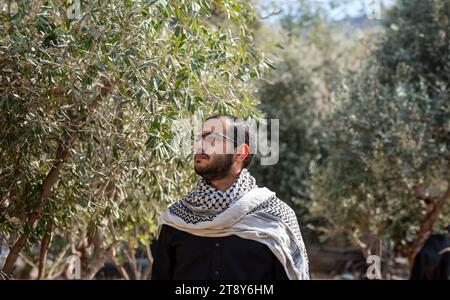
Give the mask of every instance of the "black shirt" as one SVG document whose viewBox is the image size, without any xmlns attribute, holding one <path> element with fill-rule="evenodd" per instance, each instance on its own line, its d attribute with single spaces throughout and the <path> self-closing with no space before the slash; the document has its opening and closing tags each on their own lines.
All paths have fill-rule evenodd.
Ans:
<svg viewBox="0 0 450 300">
<path fill-rule="evenodd" d="M 266 245 L 256 241 L 244 239 L 233 235 L 225 237 L 200 237 L 176 229 L 167 225 L 163 225 L 157 242 L 151 279 L 164 280 L 283 280 L 288 279 L 283 266 Z"/>
</svg>

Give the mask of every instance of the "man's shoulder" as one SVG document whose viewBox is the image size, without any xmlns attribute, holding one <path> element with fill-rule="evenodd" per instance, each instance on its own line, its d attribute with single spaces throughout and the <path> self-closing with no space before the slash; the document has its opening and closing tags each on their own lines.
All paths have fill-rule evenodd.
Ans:
<svg viewBox="0 0 450 300">
<path fill-rule="evenodd" d="M 264 209 L 269 210 L 267 211 L 272 211 L 276 210 L 292 216 L 292 215 L 295 216 L 296 215 L 294 210 L 285 202 L 279 198 L 277 196 L 275 192 L 273 192 L 267 188 L 264 188 L 268 191 L 273 194 L 272 196 L 268 198 L 268 200 L 262 203 L 258 208 L 259 210 Z"/>
<path fill-rule="evenodd" d="M 171 225 L 165 223 L 161 225 L 161 233 L 174 238 L 183 238 L 196 236 L 190 232 L 183 230 L 177 228 Z"/>
<path fill-rule="evenodd" d="M 169 233 L 175 233 L 182 232 L 182 231 L 176 228 L 175 227 L 165 223 L 161 225 L 161 234 L 162 232 Z"/>
</svg>

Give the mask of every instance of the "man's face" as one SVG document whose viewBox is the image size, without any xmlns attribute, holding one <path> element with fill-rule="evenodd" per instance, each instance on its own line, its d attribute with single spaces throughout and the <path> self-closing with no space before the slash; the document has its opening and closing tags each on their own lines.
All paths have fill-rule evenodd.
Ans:
<svg viewBox="0 0 450 300">
<path fill-rule="evenodd" d="M 226 134 L 226 129 L 228 125 L 226 119 L 209 119 L 203 125 L 201 134 L 202 138 L 195 141 L 194 169 L 197 174 L 207 179 L 212 180 L 219 179 L 227 177 L 231 169 L 234 159 L 234 145 L 232 140 L 225 138 Z"/>
</svg>

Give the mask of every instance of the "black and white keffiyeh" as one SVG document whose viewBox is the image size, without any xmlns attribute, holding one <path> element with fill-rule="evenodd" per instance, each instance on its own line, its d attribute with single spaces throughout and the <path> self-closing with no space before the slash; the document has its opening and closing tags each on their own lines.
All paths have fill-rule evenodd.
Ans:
<svg viewBox="0 0 450 300">
<path fill-rule="evenodd" d="M 200 222 L 211 221 L 219 214 L 225 210 L 231 205 L 233 201 L 237 200 L 240 196 L 257 187 L 254 177 L 250 175 L 247 169 L 243 169 L 235 182 L 227 191 L 223 192 L 209 185 L 206 179 L 199 180 L 195 189 L 190 191 L 187 196 L 169 207 L 169 212 L 183 219 L 186 223 L 193 224 Z"/>
<path fill-rule="evenodd" d="M 265 188 L 259 188 L 247 169 L 243 169 L 234 183 L 229 189 L 223 192 L 209 185 L 205 179 L 199 180 L 195 189 L 189 192 L 187 196 L 169 206 L 167 210 L 160 216 L 160 227 L 165 224 L 194 235 L 214 237 L 234 235 L 266 244 L 283 265 L 290 279 L 309 279 L 308 259 L 295 213 L 288 205 L 276 197 L 275 193 Z"/>
</svg>

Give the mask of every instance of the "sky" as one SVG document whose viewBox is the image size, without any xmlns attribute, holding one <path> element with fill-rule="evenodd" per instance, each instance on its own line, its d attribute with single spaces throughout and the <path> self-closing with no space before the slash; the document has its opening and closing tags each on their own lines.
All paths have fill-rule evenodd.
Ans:
<svg viewBox="0 0 450 300">
<path fill-rule="evenodd" d="M 385 7 L 389 7 L 395 3 L 395 0 L 329 0 L 308 0 L 312 3 L 319 6 L 325 8 L 331 18 L 336 20 L 340 20 L 347 17 L 356 17 L 361 16 L 367 14 L 367 9 L 370 7 L 376 7 L 377 3 L 382 3 Z M 283 9 L 288 9 L 298 3 L 298 0 L 258 0 L 263 5 L 267 5 L 271 3 L 275 4 Z M 333 3 L 338 4 L 333 6 Z M 276 15 L 275 17 L 270 17 L 276 19 Z"/>
<path fill-rule="evenodd" d="M 377 2 L 383 4 L 381 5 L 390 6 L 396 1 L 392 0 L 373 0 L 369 1 L 359 0 L 351 0 L 341 6 L 340 6 L 335 9 L 330 9 L 330 16 L 334 19 L 341 19 L 347 17 L 345 16 L 351 17 L 355 17 L 363 15 L 361 14 L 366 14 L 366 11 L 370 6 L 374 7 L 377 3 Z M 328 5 L 329 5 L 330 0 L 311 0 Z"/>
</svg>

